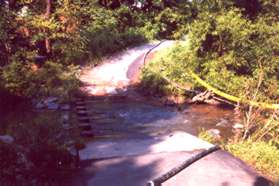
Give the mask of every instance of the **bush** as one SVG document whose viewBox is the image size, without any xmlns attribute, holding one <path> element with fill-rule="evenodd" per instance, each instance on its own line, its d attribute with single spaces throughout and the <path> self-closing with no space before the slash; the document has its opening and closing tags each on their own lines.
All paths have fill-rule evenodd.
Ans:
<svg viewBox="0 0 279 186">
<path fill-rule="evenodd" d="M 127 48 L 128 47 L 134 46 L 142 43 L 146 41 L 145 37 L 140 34 L 139 32 L 134 29 L 127 29 L 125 32 L 121 33 L 118 30 L 110 28 L 104 28 L 101 30 L 94 31 L 95 27 L 94 23 L 93 22 L 93 26 L 88 28 L 88 30 L 84 33 L 84 37 L 86 37 L 87 43 L 87 47 L 91 58 L 101 58 L 107 56 L 109 56 L 116 52 L 120 51 Z"/>
<path fill-rule="evenodd" d="M 247 89 L 256 89 L 259 81 L 261 81 L 261 85 L 259 91 L 258 99 L 263 101 L 267 100 L 271 102 L 278 100 L 279 96 L 278 88 L 279 74 L 278 70 L 279 62 L 277 52 L 279 49 L 278 41 L 279 26 L 275 23 L 271 25 L 262 18 L 259 18 L 253 22 L 243 17 L 239 10 L 232 9 L 226 12 L 221 11 L 217 13 L 202 12 L 191 26 L 185 44 L 179 45 L 168 51 L 162 51 L 157 59 L 156 59 L 146 68 L 154 69 L 161 74 L 178 83 L 191 83 L 197 88 L 204 88 L 195 83 L 188 73 L 189 69 L 196 73 L 214 87 L 229 94 L 241 97 L 246 97 Z"/>
<path fill-rule="evenodd" d="M 14 60 L 9 64 L 2 68 L 2 83 L 5 89 L 9 90 L 12 93 L 19 96 L 30 97 L 42 97 L 51 95 L 55 95 L 63 97 L 69 97 L 70 93 L 78 87 L 78 81 L 76 75 L 76 67 L 71 65 L 72 66 L 64 66 L 60 64 L 48 61 L 41 68 L 37 68 L 35 64 L 29 63 L 19 62 L 18 60 Z"/>
</svg>

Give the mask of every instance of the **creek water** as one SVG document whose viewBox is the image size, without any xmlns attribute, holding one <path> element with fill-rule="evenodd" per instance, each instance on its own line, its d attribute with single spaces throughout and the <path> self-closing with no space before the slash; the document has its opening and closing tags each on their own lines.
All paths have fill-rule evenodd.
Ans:
<svg viewBox="0 0 279 186">
<path fill-rule="evenodd" d="M 96 133 L 101 136 L 107 136 L 110 138 L 118 137 L 123 138 L 147 137 L 149 136 L 169 134 L 173 132 L 180 131 L 186 132 L 195 135 L 197 135 L 202 128 L 209 131 L 213 135 L 218 135 L 218 131 L 220 132 L 219 136 L 226 137 L 231 135 L 233 121 L 234 119 L 233 114 L 233 110 L 229 108 L 201 104 L 199 105 L 185 105 L 184 108 L 179 110 L 175 107 L 163 106 L 159 106 L 147 101 L 123 100 L 105 99 L 103 100 L 96 100 L 87 102 L 91 118 L 91 122 Z M 102 117 L 94 117 L 94 113 L 96 115 Z"/>
</svg>

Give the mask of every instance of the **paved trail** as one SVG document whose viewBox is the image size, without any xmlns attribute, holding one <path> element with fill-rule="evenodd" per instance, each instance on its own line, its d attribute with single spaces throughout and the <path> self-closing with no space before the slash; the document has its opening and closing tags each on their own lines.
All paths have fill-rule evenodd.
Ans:
<svg viewBox="0 0 279 186">
<path fill-rule="evenodd" d="M 89 97 L 85 100 L 87 109 L 90 114 L 90 122 L 95 134 L 101 138 L 86 141 L 87 143 L 86 148 L 80 151 L 80 155 L 82 162 L 82 169 L 70 181 L 69 185 L 79 186 L 137 186 L 146 185 L 148 181 L 153 179 L 167 172 L 198 153 L 213 146 L 213 145 L 199 139 L 189 133 L 193 132 L 192 125 L 197 118 L 186 122 L 185 118 L 181 114 L 169 108 L 159 108 L 154 106 L 147 102 L 142 103 L 138 100 L 131 101 L 126 98 L 130 95 L 125 94 L 126 89 L 138 81 L 137 77 L 140 69 L 143 64 L 143 55 L 156 44 L 146 44 L 141 46 L 130 49 L 112 58 L 108 59 L 101 65 L 95 68 L 85 70 L 81 77 L 81 81 L 86 85 L 81 89 L 94 97 Z M 182 185 L 198 186 L 203 185 L 223 185 L 250 186 L 262 183 L 263 179 L 252 169 L 240 160 L 231 156 L 230 154 L 222 150 L 218 150 L 195 163 L 166 182 L 162 185 L 173 185 L 177 186 Z M 155 50 L 159 50 L 173 45 L 173 41 L 167 41 Z M 180 132 L 179 127 L 184 123 L 184 130 Z M 137 94 L 134 92 L 128 91 L 128 94 Z"/>
</svg>

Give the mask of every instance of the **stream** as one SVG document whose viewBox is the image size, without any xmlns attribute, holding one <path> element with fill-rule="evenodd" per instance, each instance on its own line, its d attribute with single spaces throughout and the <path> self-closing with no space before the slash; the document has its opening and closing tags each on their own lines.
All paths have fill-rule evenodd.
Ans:
<svg viewBox="0 0 279 186">
<path fill-rule="evenodd" d="M 166 135 L 177 131 L 181 131 L 189 133 L 196 136 L 202 128 L 208 130 L 212 135 L 217 136 L 227 137 L 231 135 L 233 120 L 233 110 L 229 108 L 215 106 L 202 104 L 198 105 L 189 105 L 178 111 L 175 107 L 162 106 L 156 105 L 147 101 L 138 101 L 126 99 L 119 100 L 115 99 L 106 99 L 102 100 L 96 100 L 88 101 L 87 104 L 91 117 L 90 119 L 93 126 L 92 126 L 97 136 L 105 136 L 111 138 L 117 137 L 118 138 L 132 138 L 153 136 L 162 135 Z"/>
</svg>

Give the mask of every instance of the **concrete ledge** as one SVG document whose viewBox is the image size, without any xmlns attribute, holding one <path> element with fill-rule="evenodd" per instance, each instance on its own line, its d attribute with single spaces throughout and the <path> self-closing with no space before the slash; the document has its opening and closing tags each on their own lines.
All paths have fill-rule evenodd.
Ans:
<svg viewBox="0 0 279 186">
<path fill-rule="evenodd" d="M 122 157 L 134 155 L 152 154 L 166 152 L 190 152 L 203 149 L 207 149 L 213 146 L 213 145 L 198 138 L 189 134 L 182 132 L 176 132 L 170 135 L 161 136 L 144 139 L 122 139 L 102 140 L 90 142 L 86 144 L 86 148 L 80 151 L 80 160 L 88 160 L 109 158 L 118 157 Z"/>
</svg>

